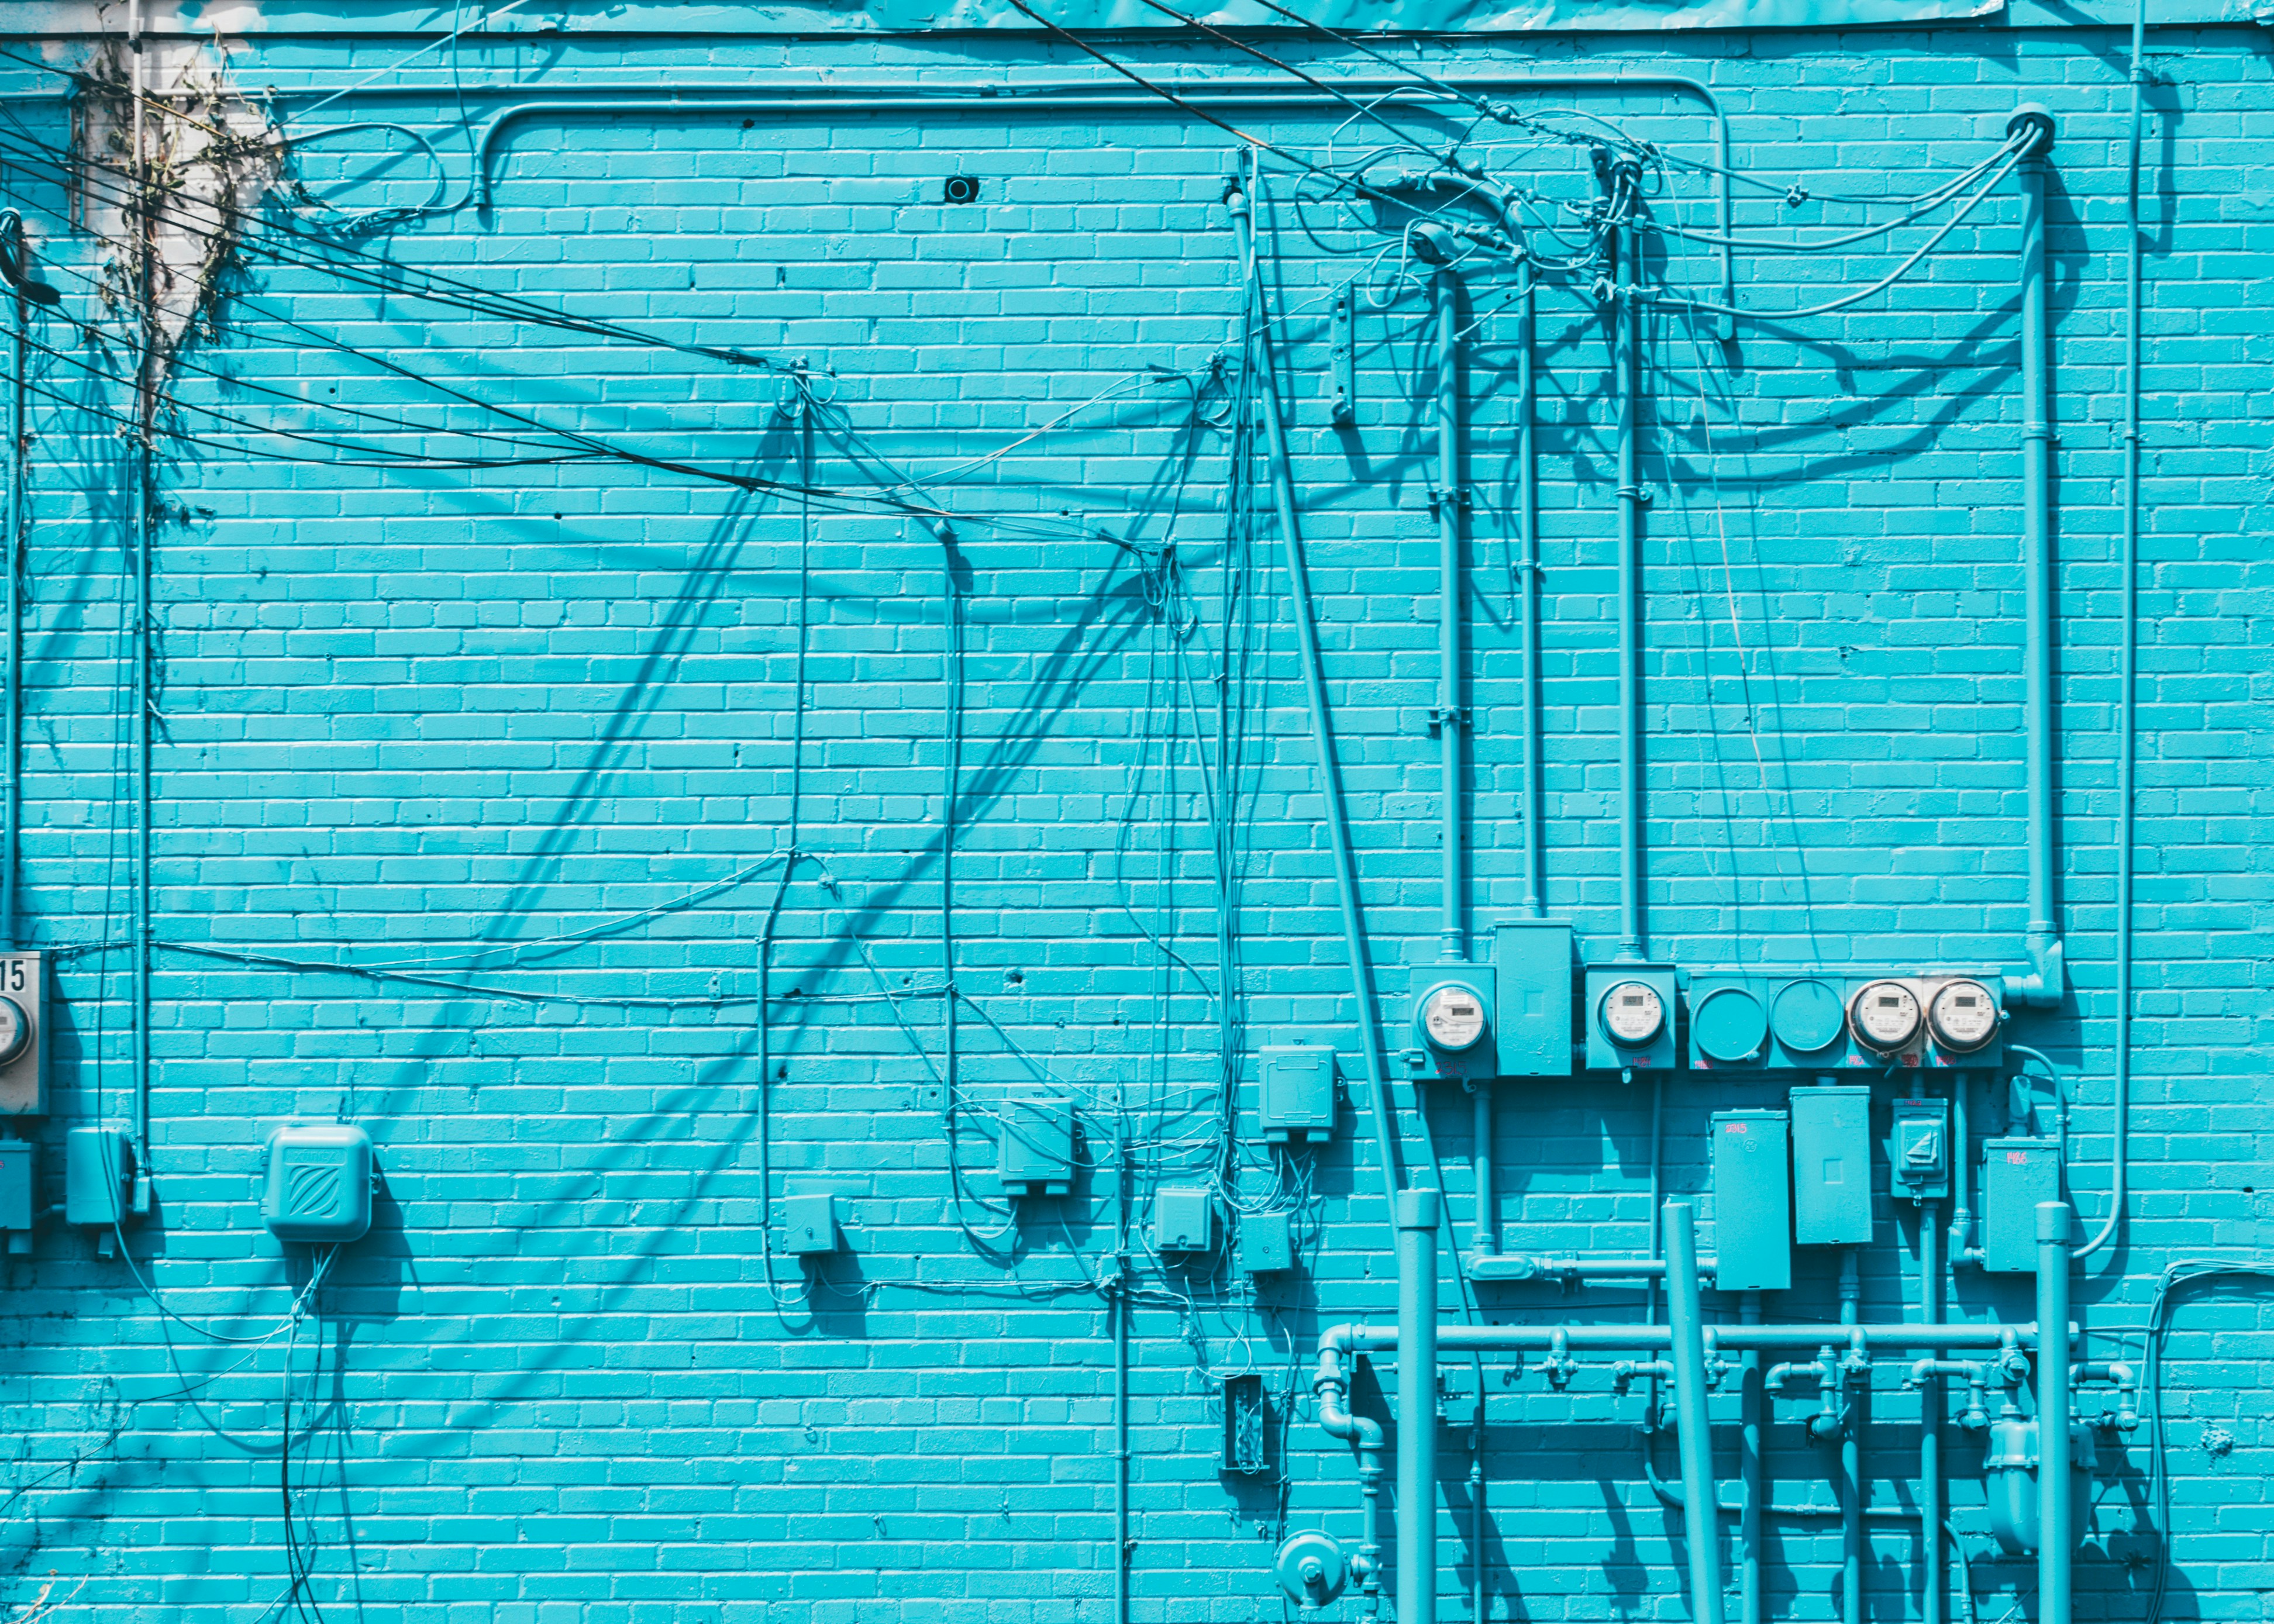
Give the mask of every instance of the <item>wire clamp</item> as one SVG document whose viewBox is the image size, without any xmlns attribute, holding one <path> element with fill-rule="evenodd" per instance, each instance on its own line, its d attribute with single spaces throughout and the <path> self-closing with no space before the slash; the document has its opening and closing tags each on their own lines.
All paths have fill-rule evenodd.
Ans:
<svg viewBox="0 0 2274 1624">
<path fill-rule="evenodd" d="M 1469 728 L 1472 725 L 1471 708 L 1463 706 L 1447 707 L 1432 705 L 1427 712 L 1428 726 L 1433 732 L 1442 729 L 1449 721 L 1457 728 Z"/>
<path fill-rule="evenodd" d="M 1427 506 L 1433 515 L 1437 515 L 1448 499 L 1457 509 L 1465 510 L 1472 505 L 1469 486 L 1457 486 L 1448 491 L 1431 485 L 1427 492 Z"/>
</svg>

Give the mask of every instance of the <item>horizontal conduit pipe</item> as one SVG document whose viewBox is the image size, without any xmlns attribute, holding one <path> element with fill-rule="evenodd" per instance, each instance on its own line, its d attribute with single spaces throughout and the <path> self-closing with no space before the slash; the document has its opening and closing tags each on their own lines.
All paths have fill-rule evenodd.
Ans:
<svg viewBox="0 0 2274 1624">
<path fill-rule="evenodd" d="M 1864 1346 L 1894 1350 L 2036 1348 L 2037 1325 L 1969 1322 L 1936 1324 L 1825 1324 L 1713 1325 L 1713 1336 L 1718 1350 L 1814 1349 L 1828 1343 L 1842 1346 L 1858 1339 Z M 1547 1351 L 1560 1344 L 1573 1350 L 1638 1351 L 1667 1350 L 1671 1334 L 1665 1325 L 1544 1325 L 1439 1326 L 1434 1335 L 1440 1351 Z M 1381 1353 L 1398 1347 L 1396 1326 L 1353 1321 L 1321 1332 L 1320 1351 Z M 2072 1323 L 2067 1336 L 2073 1343 L 2078 1332 Z"/>
</svg>

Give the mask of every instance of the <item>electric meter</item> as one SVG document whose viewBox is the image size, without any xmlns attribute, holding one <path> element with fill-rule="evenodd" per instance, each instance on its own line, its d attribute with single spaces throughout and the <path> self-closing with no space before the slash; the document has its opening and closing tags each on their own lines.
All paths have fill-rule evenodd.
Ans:
<svg viewBox="0 0 2274 1624">
<path fill-rule="evenodd" d="M 1858 1041 L 1871 1049 L 1891 1053 L 1907 1047 L 1918 1034 L 1921 1015 L 1917 999 L 1911 990 L 1898 981 L 1883 981 L 1868 984 L 1856 996 L 1850 1006 L 1850 1026 Z"/>
<path fill-rule="evenodd" d="M 0 995 L 0 1066 L 11 1062 L 23 1053 L 30 1042 L 32 1029 L 30 1019 L 21 1004 L 12 998 Z"/>
<path fill-rule="evenodd" d="M 1465 1050 L 1477 1043 L 1485 1033 L 1486 1022 L 1483 1003 L 1472 988 L 1449 983 L 1431 989 L 1424 997 L 1421 1021 L 1429 1043 L 1439 1049 L 1455 1052 Z"/>
<path fill-rule="evenodd" d="M 1599 1017 L 1606 1034 L 1615 1042 L 1623 1046 L 1639 1047 L 1649 1043 L 1660 1034 L 1665 1023 L 1663 1001 L 1655 989 L 1640 980 L 1617 982 L 1606 992 L 1599 1007 Z"/>
<path fill-rule="evenodd" d="M 1999 1023 L 1998 1000 L 1980 983 L 1968 979 L 1947 982 L 1934 993 L 1929 1006 L 1929 1021 L 1936 1040 L 1944 1049 L 1962 1053 L 1983 1048 L 1996 1035 Z"/>
</svg>

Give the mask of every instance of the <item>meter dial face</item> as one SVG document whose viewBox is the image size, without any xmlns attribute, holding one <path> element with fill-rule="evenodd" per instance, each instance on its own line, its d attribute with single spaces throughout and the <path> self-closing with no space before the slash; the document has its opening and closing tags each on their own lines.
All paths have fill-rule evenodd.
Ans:
<svg viewBox="0 0 2274 1624">
<path fill-rule="evenodd" d="M 1645 981 L 1631 981 L 1615 984 L 1605 994 L 1600 1006 L 1600 1017 L 1606 1034 L 1614 1042 L 1629 1046 L 1642 1046 L 1656 1038 L 1664 1026 L 1664 1008 L 1658 991 Z"/>
<path fill-rule="evenodd" d="M 1930 1003 L 1929 1018 L 1935 1038 L 1942 1047 L 1956 1052 L 1966 1052 L 1984 1047 L 1996 1035 L 1999 1021 L 1998 1002 L 1986 988 L 1977 981 L 1962 980 L 1946 983 L 1934 994 Z"/>
<path fill-rule="evenodd" d="M 1918 1034 L 1921 1014 L 1917 999 L 1909 988 L 1894 981 L 1878 981 L 1866 986 L 1855 996 L 1850 1011 L 1852 1027 L 1858 1041 L 1871 1049 L 1890 1053 L 1906 1047 Z"/>
<path fill-rule="evenodd" d="M 31 1034 L 29 1020 L 22 1006 L 13 998 L 0 996 L 0 1065 L 14 1060 L 23 1053 L 28 1045 Z"/>
<path fill-rule="evenodd" d="M 1474 991 L 1464 986 L 1449 985 L 1434 989 L 1427 996 L 1423 1013 L 1424 1026 L 1431 1044 L 1453 1052 L 1468 1049 L 1482 1037 L 1486 1024 L 1481 1001 Z"/>
</svg>

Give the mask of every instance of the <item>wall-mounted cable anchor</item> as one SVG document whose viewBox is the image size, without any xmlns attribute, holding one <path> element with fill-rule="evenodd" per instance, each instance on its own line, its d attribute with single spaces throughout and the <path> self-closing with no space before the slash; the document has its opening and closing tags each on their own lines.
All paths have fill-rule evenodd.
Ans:
<svg viewBox="0 0 2274 1624">
<path fill-rule="evenodd" d="M 1446 707 L 1431 706 L 1427 713 L 1429 729 L 1433 732 L 1439 730 L 1449 721 L 1457 728 L 1468 728 L 1472 725 L 1471 708 L 1465 706 Z"/>
</svg>

